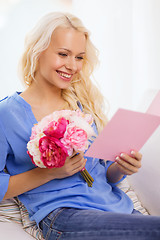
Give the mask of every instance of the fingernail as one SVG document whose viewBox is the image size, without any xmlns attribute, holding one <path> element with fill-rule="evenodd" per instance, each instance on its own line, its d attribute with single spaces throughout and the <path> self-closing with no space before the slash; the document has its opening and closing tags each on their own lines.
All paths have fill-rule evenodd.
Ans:
<svg viewBox="0 0 160 240">
<path fill-rule="evenodd" d="M 117 155 L 115 159 L 117 160 L 115 161 L 117 161 L 121 160 L 120 159 Z"/>
<path fill-rule="evenodd" d="M 134 155 L 135 153 L 135 151 L 133 150 L 131 150 L 131 154 Z"/>
<path fill-rule="evenodd" d="M 121 157 L 125 157 L 125 154 L 123 153 L 120 154 Z"/>
</svg>

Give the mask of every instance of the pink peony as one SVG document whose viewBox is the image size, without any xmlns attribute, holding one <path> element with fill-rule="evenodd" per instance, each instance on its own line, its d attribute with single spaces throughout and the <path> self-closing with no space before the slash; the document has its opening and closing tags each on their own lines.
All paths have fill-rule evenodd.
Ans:
<svg viewBox="0 0 160 240">
<path fill-rule="evenodd" d="M 87 142 L 88 142 L 87 133 L 82 129 L 78 127 L 73 124 L 69 124 L 67 128 L 63 139 L 61 139 L 62 144 L 67 148 L 69 156 L 70 155 L 72 155 L 73 150 L 78 151 L 84 151 L 86 150 Z"/>
<path fill-rule="evenodd" d="M 30 140 L 32 140 L 36 137 L 37 133 L 36 131 L 37 125 L 35 124 L 32 129 L 32 134 L 31 132 Z"/>
<path fill-rule="evenodd" d="M 54 137 L 58 139 L 62 138 L 63 137 L 66 130 L 66 128 L 69 123 L 69 121 L 62 117 L 63 118 L 59 118 L 57 122 L 55 121 L 50 122 L 46 129 L 42 132 L 47 136 L 49 136 Z"/>
<path fill-rule="evenodd" d="M 33 161 L 33 156 L 31 155 L 29 151 L 27 151 L 27 153 L 30 157 L 33 164 L 35 164 L 34 159 Z"/>
<path fill-rule="evenodd" d="M 68 155 L 66 148 L 63 145 L 59 140 L 53 137 L 47 136 L 43 136 L 45 137 L 40 138 L 39 143 L 39 149 L 41 153 L 41 159 L 45 167 L 46 166 L 48 168 L 58 167 L 62 167 L 64 165 L 66 158 Z"/>
</svg>

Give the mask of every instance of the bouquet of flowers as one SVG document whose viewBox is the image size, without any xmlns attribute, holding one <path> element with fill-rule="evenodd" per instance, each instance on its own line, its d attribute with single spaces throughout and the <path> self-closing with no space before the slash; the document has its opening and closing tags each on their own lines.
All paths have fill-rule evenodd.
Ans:
<svg viewBox="0 0 160 240">
<path fill-rule="evenodd" d="M 84 151 L 89 147 L 89 142 L 95 134 L 93 128 L 90 126 L 93 122 L 93 117 L 89 114 L 85 114 L 78 109 L 77 111 L 66 110 L 56 111 L 49 115 L 45 117 L 39 122 L 33 126 L 31 135 L 30 140 L 27 144 L 28 153 L 31 158 L 32 162 L 37 166 L 41 168 L 53 168 L 62 167 L 65 163 L 66 158 L 72 155 L 74 151 L 78 152 L 79 151 Z M 80 172 L 82 176 L 83 176 L 89 187 L 92 187 L 93 179 L 84 167 Z"/>
</svg>

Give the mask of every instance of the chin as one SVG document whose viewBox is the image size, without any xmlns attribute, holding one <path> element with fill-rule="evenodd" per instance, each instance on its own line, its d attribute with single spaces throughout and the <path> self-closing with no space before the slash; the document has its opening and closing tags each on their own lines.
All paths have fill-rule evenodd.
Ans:
<svg viewBox="0 0 160 240">
<path fill-rule="evenodd" d="M 70 87 L 71 86 L 71 82 L 66 82 L 63 84 L 61 84 L 60 88 L 62 89 L 66 89 Z"/>
</svg>

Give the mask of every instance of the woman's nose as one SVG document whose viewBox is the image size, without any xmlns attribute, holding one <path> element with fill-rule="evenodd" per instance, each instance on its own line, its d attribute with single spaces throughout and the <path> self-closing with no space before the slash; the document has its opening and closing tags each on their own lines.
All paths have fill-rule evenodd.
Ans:
<svg viewBox="0 0 160 240">
<path fill-rule="evenodd" d="M 66 68 L 72 71 L 72 72 L 76 72 L 77 70 L 77 66 L 76 59 L 75 58 L 71 58 L 70 60 L 69 58 L 66 64 Z"/>
</svg>

